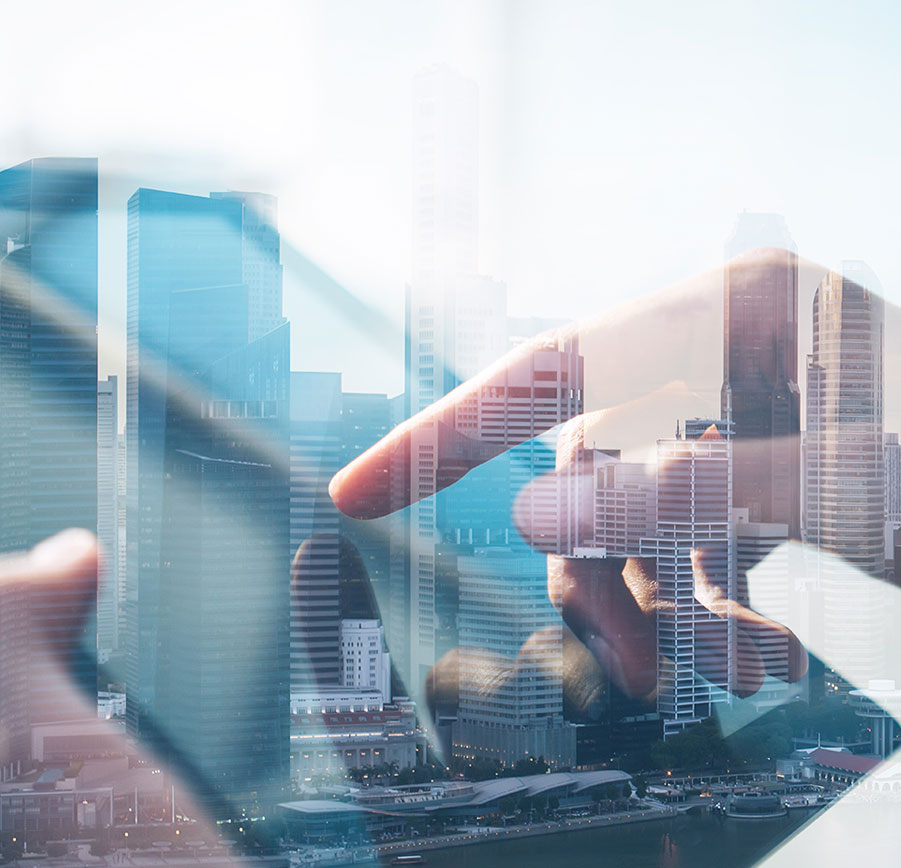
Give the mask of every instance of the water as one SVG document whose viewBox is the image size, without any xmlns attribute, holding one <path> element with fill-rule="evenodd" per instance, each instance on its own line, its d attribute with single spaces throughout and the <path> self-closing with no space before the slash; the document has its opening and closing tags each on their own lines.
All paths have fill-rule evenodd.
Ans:
<svg viewBox="0 0 901 868">
<path fill-rule="evenodd" d="M 558 865 L 568 868 L 673 868 L 741 868 L 753 865 L 811 817 L 814 810 L 791 810 L 787 816 L 770 820 L 734 820 L 695 812 L 667 819 L 608 828 L 598 828 L 510 841 L 501 841 L 423 853 L 428 868 L 547 868 Z"/>
</svg>

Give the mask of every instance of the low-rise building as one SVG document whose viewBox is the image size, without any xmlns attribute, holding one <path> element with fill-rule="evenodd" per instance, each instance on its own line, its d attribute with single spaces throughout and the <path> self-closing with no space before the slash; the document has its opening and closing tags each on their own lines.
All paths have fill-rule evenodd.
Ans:
<svg viewBox="0 0 901 868">
<path fill-rule="evenodd" d="M 353 833 L 372 836 L 387 833 L 404 835 L 410 824 L 430 818 L 443 818 L 456 823 L 470 823 L 482 817 L 502 814 L 505 802 L 555 796 L 562 810 L 591 806 L 595 792 L 616 787 L 622 796 L 631 791 L 631 776 L 617 769 L 579 773 L 566 772 L 494 779 L 476 782 L 452 781 L 397 787 L 365 787 L 347 792 L 342 800 L 306 800 L 284 803 L 279 806 L 293 840 L 306 843 L 324 843 L 336 841 Z"/>
<path fill-rule="evenodd" d="M 395 705 L 383 706 L 379 703 L 367 710 L 318 712 L 310 711 L 292 714 L 291 733 L 291 773 L 294 780 L 307 782 L 317 775 L 343 775 L 348 769 L 395 764 L 398 770 L 412 768 L 425 755 L 426 735 L 417 725 L 415 703 L 400 700 Z"/>
</svg>

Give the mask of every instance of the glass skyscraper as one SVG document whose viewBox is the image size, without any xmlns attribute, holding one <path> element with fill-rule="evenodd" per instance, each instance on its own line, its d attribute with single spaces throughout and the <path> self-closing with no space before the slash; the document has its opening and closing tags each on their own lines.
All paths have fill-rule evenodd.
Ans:
<svg viewBox="0 0 901 868">
<path fill-rule="evenodd" d="M 283 796 L 289 773 L 289 581 L 287 441 L 288 405 L 289 328 L 286 324 L 215 362 L 201 378 L 204 394 L 198 405 L 188 396 L 169 414 L 161 534 L 161 597 L 165 609 L 160 622 L 159 702 L 174 772 L 183 753 L 189 754 L 194 783 L 214 817 L 262 816 Z"/>
<path fill-rule="evenodd" d="M 0 553 L 25 548 L 71 525 L 97 530 L 97 159 L 48 158 L 32 160 L 0 173 L 0 374 Z M 60 702 L 58 682 L 48 673 L 45 653 L 31 645 L 40 634 L 45 647 L 69 664 L 72 679 L 91 694 L 96 690 L 95 647 L 94 589 L 60 586 L 50 595 L 5 588 L 0 597 L 0 731 L 8 734 L 10 762 L 28 761 L 30 749 L 29 726 L 35 722 L 70 718 L 74 711 Z"/>
<path fill-rule="evenodd" d="M 246 291 L 242 283 L 241 203 L 140 188 L 128 201 L 127 440 L 127 556 L 126 649 L 127 721 L 130 734 L 149 736 L 143 730 L 143 717 L 153 712 L 156 697 L 158 632 L 161 619 L 159 584 L 164 455 L 167 435 L 167 396 L 178 389 L 179 380 L 204 370 L 218 357 L 246 342 Z M 197 303 L 191 311 L 191 300 L 213 300 L 218 296 L 232 296 L 208 318 L 198 318 L 201 311 Z M 182 295 L 173 305 L 174 294 L 209 289 L 207 294 Z M 241 312 L 234 309 L 235 297 L 244 301 L 243 330 Z M 219 316 L 238 320 L 217 328 Z M 179 310 L 192 316 L 189 323 L 178 317 Z"/>
<path fill-rule="evenodd" d="M 798 268 L 796 247 L 780 215 L 740 213 L 735 229 L 725 248 L 729 259 L 759 248 L 771 248 L 771 254 L 757 262 L 728 262 L 725 271 L 725 314 L 724 379 L 721 402 L 721 418 L 733 421 L 734 455 L 733 506 L 748 509 L 751 522 L 772 522 L 788 524 L 790 538 L 800 539 L 800 391 L 798 385 Z"/>
<path fill-rule="evenodd" d="M 152 746 L 195 788 L 215 818 L 259 814 L 280 797 L 288 774 L 289 624 L 288 415 L 289 327 L 285 324 L 249 343 L 248 289 L 244 282 L 242 202 L 139 189 L 129 201 L 128 479 L 127 722 L 130 731 Z"/>
</svg>

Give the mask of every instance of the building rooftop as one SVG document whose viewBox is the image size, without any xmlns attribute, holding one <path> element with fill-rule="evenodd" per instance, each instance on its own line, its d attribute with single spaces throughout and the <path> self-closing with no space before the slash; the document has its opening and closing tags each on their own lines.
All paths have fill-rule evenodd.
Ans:
<svg viewBox="0 0 901 868">
<path fill-rule="evenodd" d="M 810 754 L 812 760 L 817 764 L 823 767 L 863 774 L 868 773 L 881 763 L 881 758 L 873 756 L 861 756 L 822 748 L 818 748 Z"/>
</svg>

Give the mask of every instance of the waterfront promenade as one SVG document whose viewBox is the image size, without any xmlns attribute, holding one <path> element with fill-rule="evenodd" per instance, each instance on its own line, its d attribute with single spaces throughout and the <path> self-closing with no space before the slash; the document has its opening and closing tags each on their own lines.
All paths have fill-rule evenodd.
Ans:
<svg viewBox="0 0 901 868">
<path fill-rule="evenodd" d="M 674 808 L 645 806 L 638 809 L 623 812 L 585 817 L 570 817 L 554 821 L 524 825 L 501 827 L 473 827 L 454 834 L 383 843 L 359 849 L 356 861 L 362 861 L 365 853 L 368 859 L 469 845 L 491 841 L 520 839 L 600 827 L 609 827 L 669 818 L 677 814 Z"/>
</svg>

